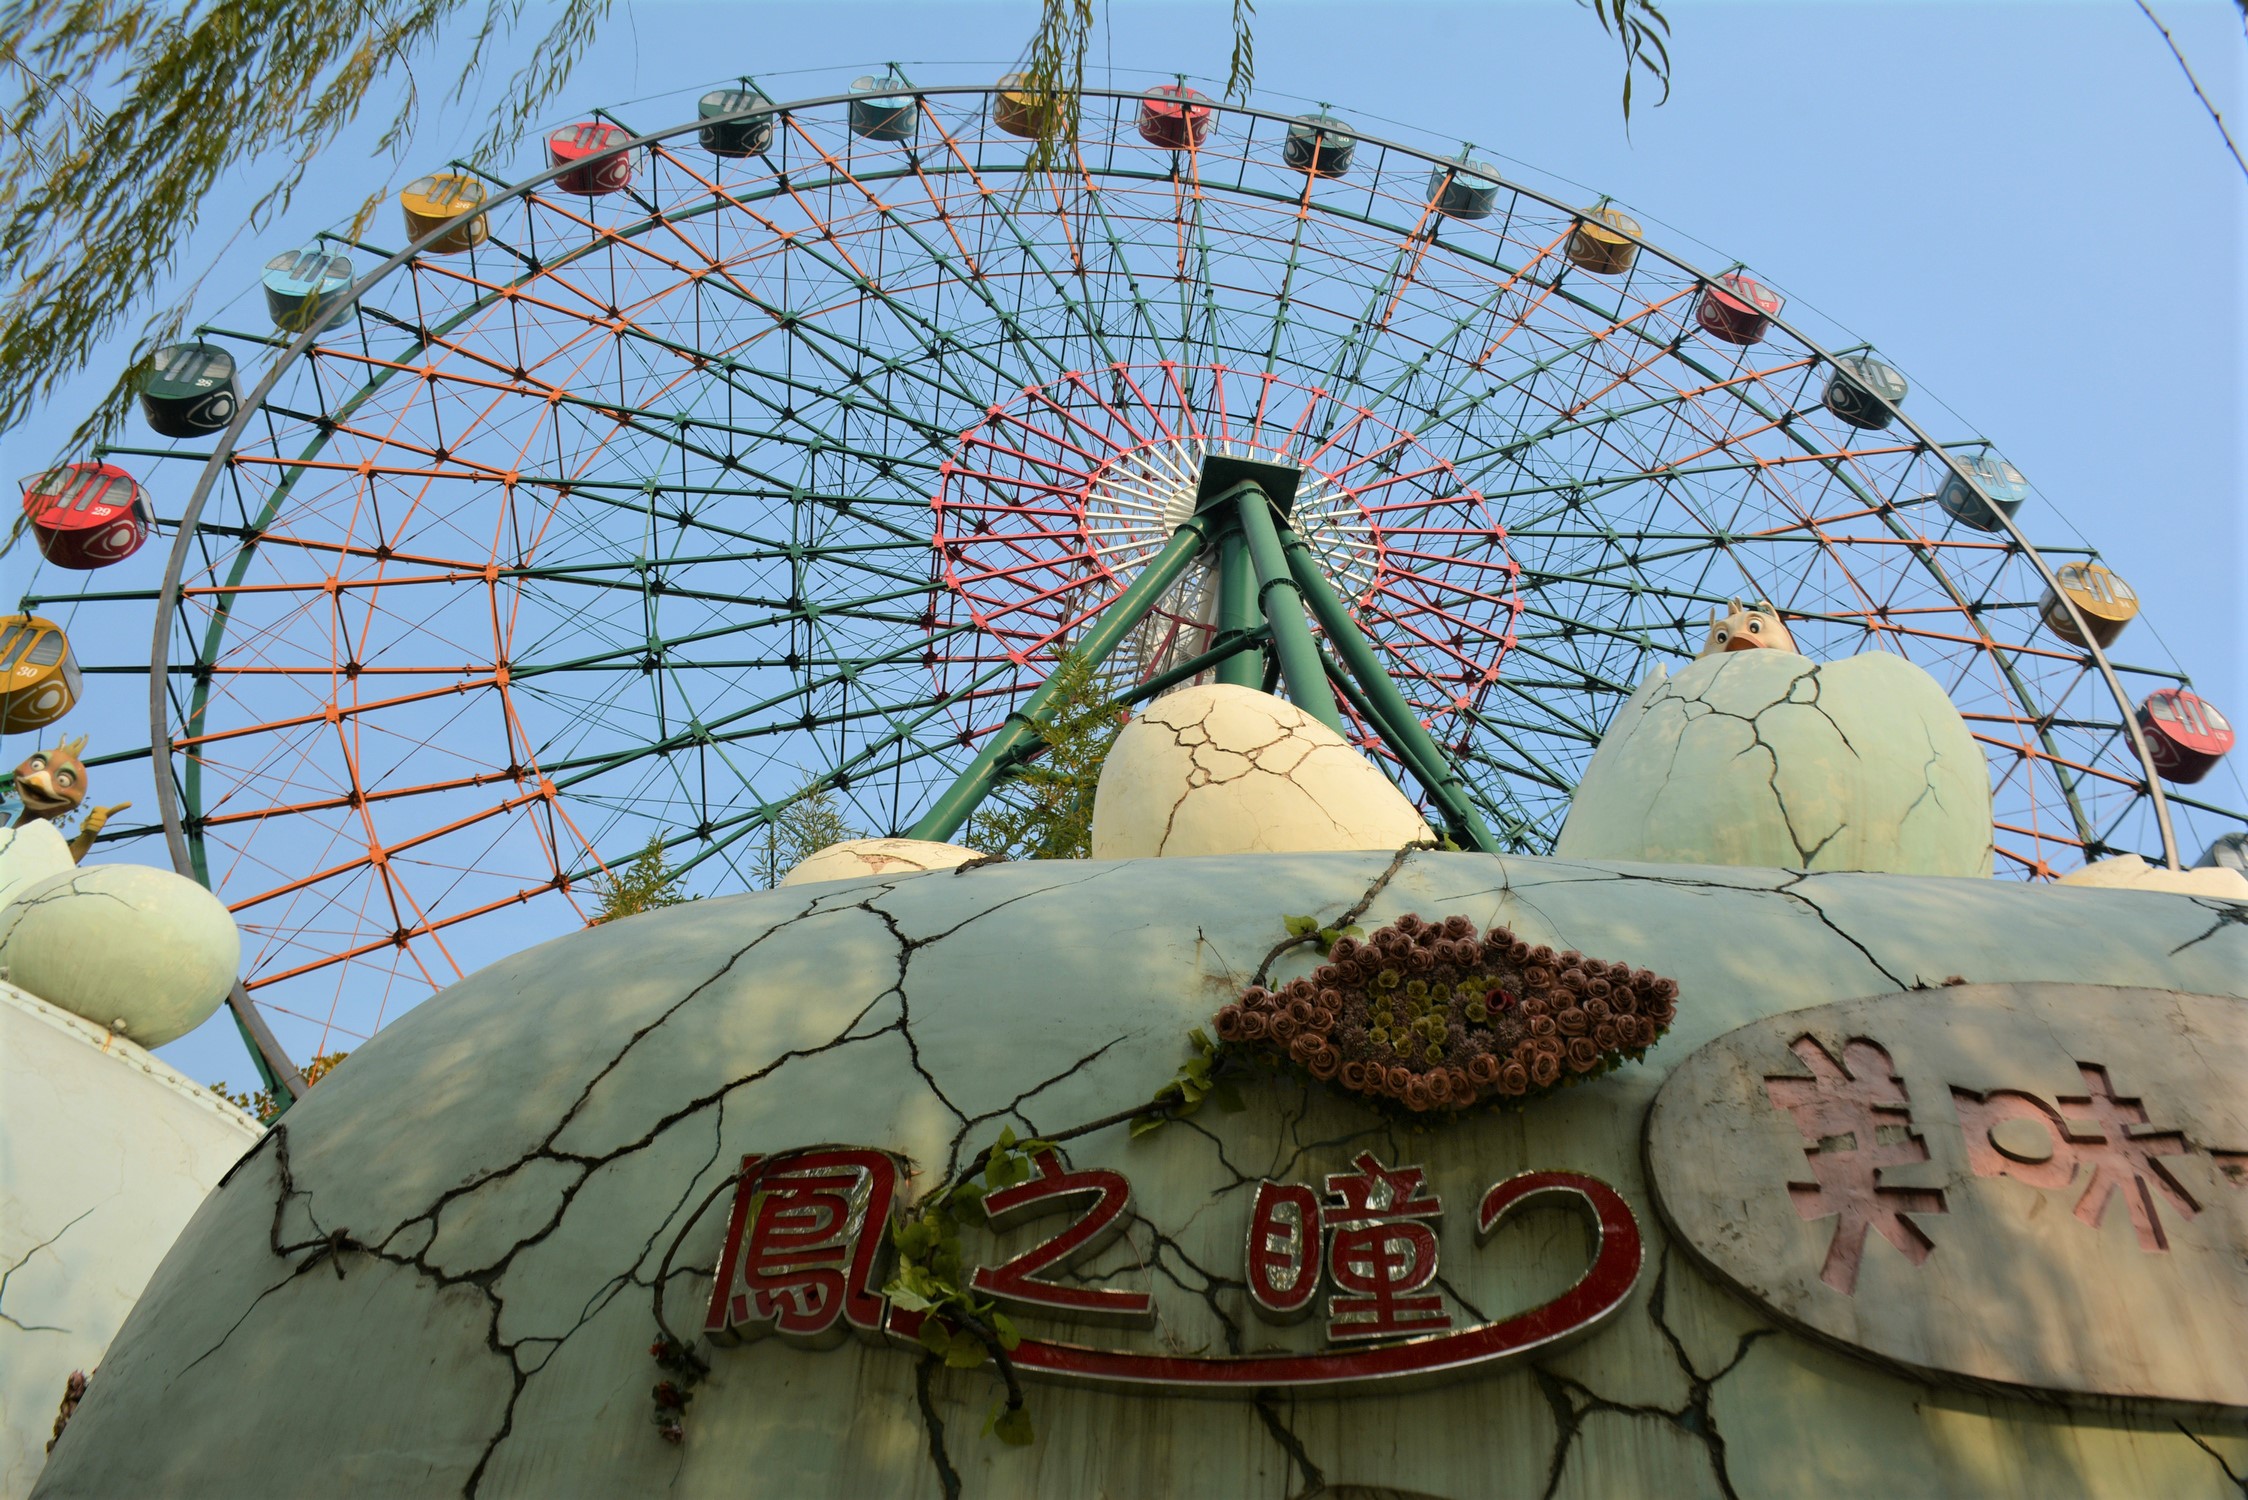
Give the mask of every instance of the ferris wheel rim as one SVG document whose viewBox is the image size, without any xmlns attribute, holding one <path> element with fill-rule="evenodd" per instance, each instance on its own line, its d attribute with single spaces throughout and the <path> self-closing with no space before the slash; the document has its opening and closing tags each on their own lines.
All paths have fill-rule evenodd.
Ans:
<svg viewBox="0 0 2248 1500">
<path fill-rule="evenodd" d="M 168 848 L 181 872 L 203 881 L 188 840 L 172 765 L 173 739 L 165 692 L 171 673 L 172 642 L 191 540 L 198 532 L 204 510 L 250 421 L 286 375 L 309 356 L 323 331 L 315 326 L 298 334 L 238 408 L 213 450 L 182 515 L 158 599 L 150 672 L 151 743 L 165 746 L 165 769 L 154 777 Z M 2169 862 L 2178 864 L 2178 853 L 2158 775 L 2130 703 L 2096 638 L 2086 631 L 2088 653 L 2103 679 L 2144 776 L 2136 792 L 2151 796 Z M 459 224 L 450 221 L 389 256 L 351 285 L 344 298 L 356 303 Z M 488 217 L 533 195 L 573 168 L 568 162 L 536 173 L 489 197 L 471 217 Z M 1476 177 L 1567 217 L 1582 219 L 1585 210 L 1477 163 Z M 723 122 L 845 106 L 855 97 L 847 92 L 756 106 L 719 119 Z M 1897 409 L 1894 415 L 1919 449 L 1965 479 L 1966 471 L 1951 449 L 1930 437 L 1913 418 Z M 1353 130 L 1355 141 L 1435 168 L 1458 163 L 1424 148 Z M 1717 276 L 1640 235 L 1628 235 L 1632 243 L 1706 288 Z M 2053 570 L 2011 517 L 1998 510 L 1999 527 L 2051 587 Z M 628 139 L 617 150 L 637 151 L 684 136 L 713 122 L 697 118 Z M 1285 125 L 1297 117 L 1289 112 L 1211 99 L 1212 109 L 1233 117 Z M 1001 91 L 996 83 L 927 85 L 910 90 L 914 98 L 954 96 L 990 98 Z M 1836 356 L 1782 315 L 1770 319 L 1816 361 L 1835 366 Z M 1147 89 L 1085 89 L 1080 97 L 1121 102 L 1147 98 Z M 644 232 L 657 222 L 645 217 L 620 235 Z M 418 329 L 413 348 L 426 350 L 431 329 Z M 2072 616 L 2078 612 L 2065 591 L 2054 590 Z M 452 321 L 472 316 L 485 299 L 464 308 Z M 1093 177 L 1101 175 L 1079 167 L 1063 175 Z M 1886 513 L 1894 502 L 1867 497 Z M 1985 631 L 1983 648 L 1996 654 L 1995 644 Z M 388 381 L 390 370 L 362 391 Z M 223 634 L 224 623 L 213 621 L 211 631 Z"/>
</svg>

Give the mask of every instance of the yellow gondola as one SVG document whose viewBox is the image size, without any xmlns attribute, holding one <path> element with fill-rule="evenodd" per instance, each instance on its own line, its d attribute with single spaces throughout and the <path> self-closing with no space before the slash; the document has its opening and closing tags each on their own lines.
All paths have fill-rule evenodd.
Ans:
<svg viewBox="0 0 2248 1500">
<path fill-rule="evenodd" d="M 430 252 L 459 253 L 485 241 L 489 235 L 489 220 L 477 213 L 487 198 L 485 184 L 466 172 L 443 172 L 426 175 L 413 181 L 399 194 L 409 239 L 416 241 L 458 219 L 458 223 L 423 248 Z"/>
<path fill-rule="evenodd" d="M 1031 88 L 1029 74 L 1009 73 L 1000 77 L 993 105 L 994 122 L 1004 131 L 1019 138 L 1034 139 L 1049 133 L 1060 115 L 1060 99 L 1052 98 L 1041 101 L 1037 92 Z"/>
<path fill-rule="evenodd" d="M 2110 646 L 2139 610 L 2137 595 L 2120 576 L 2097 562 L 2075 562 L 2060 566 L 2055 572 L 2059 588 L 2075 606 L 2100 648 Z M 2053 587 L 2048 586 L 2040 600 L 2039 613 L 2045 625 L 2056 637 L 2079 647 L 2086 644 Z"/>
<path fill-rule="evenodd" d="M 1643 231 L 1639 222 L 1615 208 L 1604 206 L 1586 210 L 1567 242 L 1567 255 L 1571 262 L 1586 270 L 1605 275 L 1623 274 L 1633 266 L 1638 248 L 1637 238 Z"/>
<path fill-rule="evenodd" d="M 45 618 L 24 614 L 0 619 L 0 734 L 40 729 L 64 716 L 79 701 L 82 685 L 81 673 L 62 628 Z"/>
</svg>

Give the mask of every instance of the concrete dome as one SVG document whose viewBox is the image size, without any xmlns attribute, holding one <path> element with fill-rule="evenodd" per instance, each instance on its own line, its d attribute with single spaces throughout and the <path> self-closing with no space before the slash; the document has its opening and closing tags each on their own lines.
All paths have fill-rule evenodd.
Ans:
<svg viewBox="0 0 2248 1500">
<path fill-rule="evenodd" d="M 1846 874 L 1612 866 L 1476 855 L 1371 853 L 991 865 L 954 876 L 829 883 L 683 905 L 561 939 L 481 970 L 391 1025 L 313 1092 L 199 1210 L 119 1336 L 38 1494 L 297 1494 L 308 1481 L 349 1495 L 631 1495 L 940 1496 L 925 1409 L 967 1496 L 1290 1496 L 1321 1484 L 1436 1496 L 1672 1494 L 1786 1495 L 2050 1495 L 2057 1475 L 2084 1493 L 2224 1496 L 2230 1482 L 2169 1409 L 2107 1409 L 2075 1422 L 2049 1402 L 1948 1385 L 1835 1351 L 1718 1283 L 1670 1242 L 1647 1180 L 1642 1125 L 1666 1074 L 1760 1017 L 1902 990 L 1894 1003 L 1943 1007 L 1946 979 L 2149 985 L 2237 997 L 2248 990 L 2248 929 L 2185 897 Z M 1070 1142 L 1072 1167 L 1128 1174 L 1134 1226 L 1084 1272 L 1095 1283 L 1154 1289 L 1160 1326 L 1099 1334 L 1151 1352 L 1224 1351 L 1229 1336 L 1300 1341 L 1313 1332 L 1237 1320 L 1247 1201 L 1259 1181 L 1339 1170 L 1351 1149 L 1422 1164 L 1452 1210 L 1446 1284 L 1494 1318 L 1556 1295 L 1586 1252 L 1575 1219 L 1534 1220 L 1474 1248 L 1476 1194 L 1529 1168 L 1594 1174 L 1633 1205 L 1648 1257 L 1622 1310 L 1583 1341 L 1440 1386 L 1338 1399 L 1190 1399 L 1033 1380 L 1034 1445 L 1015 1448 L 978 1436 L 997 1393 L 991 1371 L 923 1371 L 912 1348 L 797 1348 L 780 1339 L 714 1350 L 676 1448 L 651 1423 L 653 1288 L 676 1240 L 666 1298 L 674 1326 L 696 1328 L 723 1232 L 723 1208 L 681 1229 L 742 1156 L 832 1141 L 888 1149 L 918 1163 L 913 1196 L 1000 1131 L 1052 1132 L 1145 1102 L 1187 1056 L 1184 1035 L 1239 992 L 1293 913 L 1335 918 L 1362 901 L 1369 928 L 1410 912 L 1451 915 L 1665 973 L 1682 986 L 1677 1024 L 1642 1062 L 1533 1106 L 1412 1133 L 1301 1081 L 1251 1081 L 1245 1107 L 1133 1140 L 1118 1126 Z M 1812 1269 L 1833 1227 L 1792 1210 L 1783 1184 L 1805 1164 L 1787 1115 L 1736 1082 L 1729 1094 L 1769 1156 L 1768 1213 Z M 1922 1268 L 1875 1241 L 1859 1308 L 1889 1283 L 2021 1260 L 1968 1254 L 1963 1206 Z M 2194 1235 L 2232 1212 L 2199 1159 L 2177 1165 L 2210 1204 Z M 1914 1078 L 1915 1129 L 1937 1132 L 1941 1087 Z M 2041 1219 L 2146 1261 L 2129 1234 L 2091 1236 L 2062 1208 Z M 2044 1327 L 2091 1317 L 2057 1263 L 2061 1303 Z M 2241 1424 L 2191 1419 L 2189 1430 L 2238 1454 Z M 1743 1156 L 1739 1145 L 1688 1157 L 1714 1171 Z M 1302 948 L 1279 958 L 1279 978 L 1308 971 Z"/>
</svg>

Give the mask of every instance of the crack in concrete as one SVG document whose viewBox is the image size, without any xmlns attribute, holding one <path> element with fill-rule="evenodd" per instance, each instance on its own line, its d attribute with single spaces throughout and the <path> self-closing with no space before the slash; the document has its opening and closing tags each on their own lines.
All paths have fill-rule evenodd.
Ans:
<svg viewBox="0 0 2248 1500">
<path fill-rule="evenodd" d="M 74 1227 L 103 1205 L 97 1202 L 70 1220 L 51 1236 L 33 1245 L 4 1271 L 0 1271 L 0 1318 L 24 1332 L 50 1331 L 67 1333 L 71 1330 L 59 1325 L 26 1324 L 3 1309 L 8 1280 L 26 1265 L 32 1257 L 58 1243 Z"/>
<path fill-rule="evenodd" d="M 1611 1400 L 1571 1377 L 1558 1374 L 1543 1364 L 1532 1365 L 1532 1372 L 1557 1424 L 1557 1435 L 1544 1494 L 1549 1499 L 1558 1491 L 1572 1448 L 1587 1416 L 1603 1412 L 1664 1421 L 1702 1443 L 1720 1492 L 1730 1500 L 1739 1500 L 1726 1463 L 1726 1445 L 1709 1404 L 1714 1388 L 1742 1363 L 1754 1343 L 1778 1331 L 1767 1326 L 1739 1335 L 1730 1358 L 1715 1373 L 1703 1374 L 1666 1318 L 1671 1255 L 1667 1242 L 1661 1252 L 1657 1277 L 1646 1304 L 1647 1315 L 1670 1349 L 1675 1363 L 1688 1382 L 1687 1400 L 1676 1408 Z"/>
<path fill-rule="evenodd" d="M 2239 1489 L 2244 1497 L 2248 1497 L 2248 1474 L 2236 1473 L 2223 1456 L 2203 1438 L 2186 1427 L 2183 1422 L 2173 1419 L 2173 1425 L 2216 1463 L 2227 1479 Z"/>
<path fill-rule="evenodd" d="M 2174 956 L 2215 936 L 2227 926 L 2248 926 L 2248 906 L 2230 902 L 2219 903 L 2210 898 L 2189 895 L 2189 900 L 2216 914 L 2216 920 L 2205 931 L 2169 950 L 2168 956 Z"/>
</svg>

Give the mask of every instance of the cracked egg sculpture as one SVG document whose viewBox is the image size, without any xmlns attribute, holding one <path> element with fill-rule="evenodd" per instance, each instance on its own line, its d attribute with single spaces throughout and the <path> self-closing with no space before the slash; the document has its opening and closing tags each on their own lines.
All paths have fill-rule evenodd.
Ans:
<svg viewBox="0 0 2248 1500">
<path fill-rule="evenodd" d="M 1616 713 L 1576 789 L 1555 853 L 1571 858 L 1988 877 L 1993 867 L 1991 798 L 1986 760 L 1949 697 L 1927 672 L 1898 656 L 1876 651 L 1820 664 L 1786 647 L 1719 645 L 1716 633 L 1738 622 L 1760 623 L 1754 612 L 1740 612 L 1713 628 L 1711 647 L 1674 676 L 1657 667 Z"/>
</svg>

